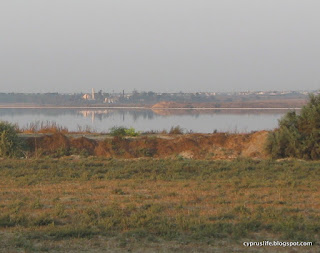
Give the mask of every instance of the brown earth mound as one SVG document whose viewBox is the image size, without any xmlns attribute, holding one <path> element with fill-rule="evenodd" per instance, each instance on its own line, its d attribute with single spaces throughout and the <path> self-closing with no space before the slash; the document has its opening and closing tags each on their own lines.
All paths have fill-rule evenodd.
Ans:
<svg viewBox="0 0 320 253">
<path fill-rule="evenodd" d="M 186 158 L 205 159 L 233 159 L 241 156 L 259 158 L 265 158 L 266 154 L 264 150 L 264 143 L 268 132 L 264 131 L 251 134 L 227 134 L 223 133 L 211 134 L 192 134 L 172 136 L 149 137 L 133 138 L 115 138 L 111 140 L 106 140 L 99 143 L 95 150 L 95 154 L 101 156 L 126 158 L 149 157 L 156 157 L 161 158 L 182 156 Z"/>
<path fill-rule="evenodd" d="M 160 102 L 156 104 L 151 107 L 152 109 L 171 108 L 192 108 L 195 107 L 190 103 L 180 103 L 168 101 L 169 102 L 165 101 L 162 101 L 164 102 Z"/>
<path fill-rule="evenodd" d="M 61 133 L 55 133 L 51 135 L 46 135 L 42 137 L 38 137 L 30 138 L 26 141 L 28 145 L 32 151 L 36 151 L 40 149 L 44 151 L 50 151 L 48 152 L 56 151 L 60 149 L 69 149 L 70 147 L 70 140 L 66 136 Z"/>
<path fill-rule="evenodd" d="M 166 101 L 160 102 L 156 104 L 151 107 L 153 109 L 176 108 L 186 108 L 184 109 L 191 108 L 300 108 L 307 103 L 307 99 L 264 99 L 262 100 L 240 101 L 235 101 L 229 102 L 225 101 L 213 102 L 200 102 L 188 103 L 176 102 Z"/>
<path fill-rule="evenodd" d="M 288 111 L 288 108 L 300 108 L 307 103 L 307 99 L 270 99 L 268 100 L 237 101 L 229 102 L 224 101 L 218 102 L 203 102 L 187 103 L 167 101 L 160 102 L 152 106 L 151 109 L 156 114 L 165 116 L 168 115 L 203 114 L 222 113 L 240 114 L 245 112 L 250 109 L 250 113 L 261 113 L 261 109 L 264 109 L 262 113 L 274 113 L 274 109 L 276 108 L 278 112 L 284 113 Z M 223 110 L 218 108 L 223 108 Z M 228 110 L 224 109 L 228 108 Z"/>
<path fill-rule="evenodd" d="M 94 151 L 97 145 L 97 142 L 94 140 L 83 137 L 79 137 L 81 138 L 72 138 L 70 141 L 70 146 L 75 149 L 79 151 L 86 151 L 88 154 L 93 155 L 96 153 Z"/>
<path fill-rule="evenodd" d="M 54 153 L 62 149 L 70 151 L 69 153 L 85 151 L 87 154 L 92 155 L 108 157 L 126 158 L 151 157 L 161 158 L 174 157 L 181 157 L 199 159 L 210 159 L 214 160 L 221 159 L 233 159 L 239 156 L 257 158 L 266 158 L 267 156 L 264 150 L 264 144 L 268 134 L 267 130 L 249 134 L 230 134 L 226 133 L 204 134 L 169 135 L 149 136 L 131 138 L 124 138 L 120 137 L 108 138 L 102 141 L 96 141 L 84 137 L 78 138 L 69 138 L 60 133 L 36 138 L 29 138 L 28 143 L 33 151 L 39 149 L 43 150 L 46 154 Z"/>
</svg>

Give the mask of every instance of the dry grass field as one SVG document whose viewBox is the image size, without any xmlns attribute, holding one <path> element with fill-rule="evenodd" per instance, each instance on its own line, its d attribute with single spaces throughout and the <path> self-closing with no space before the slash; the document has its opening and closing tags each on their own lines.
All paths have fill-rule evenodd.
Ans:
<svg viewBox="0 0 320 253">
<path fill-rule="evenodd" d="M 290 161 L 260 161 L 241 159 L 230 161 L 214 161 L 181 159 L 143 159 L 121 160 L 89 157 L 85 158 L 66 157 L 58 159 L 51 158 L 35 159 L 14 159 L 0 160 L 0 252 L 176 252 L 302 252 L 302 248 L 262 247 L 246 248 L 241 244 L 245 241 L 277 240 L 282 241 L 311 241 L 316 245 L 303 248 L 303 252 L 320 252 L 318 244 L 320 227 L 320 196 L 319 192 L 320 162 Z"/>
</svg>

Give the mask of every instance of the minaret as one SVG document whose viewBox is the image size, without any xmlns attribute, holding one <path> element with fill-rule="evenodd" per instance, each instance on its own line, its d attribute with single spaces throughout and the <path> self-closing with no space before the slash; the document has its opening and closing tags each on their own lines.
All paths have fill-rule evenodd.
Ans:
<svg viewBox="0 0 320 253">
<path fill-rule="evenodd" d="M 94 88 L 92 88 L 92 100 L 95 100 L 95 95 Z"/>
</svg>

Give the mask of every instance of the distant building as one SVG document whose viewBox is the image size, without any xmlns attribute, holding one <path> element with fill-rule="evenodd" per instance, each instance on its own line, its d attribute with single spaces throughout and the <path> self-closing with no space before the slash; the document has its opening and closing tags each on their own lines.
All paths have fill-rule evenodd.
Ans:
<svg viewBox="0 0 320 253">
<path fill-rule="evenodd" d="M 92 88 L 92 92 L 91 99 L 94 100 L 95 100 L 95 95 L 94 88 Z"/>
<path fill-rule="evenodd" d="M 105 103 L 111 104 L 116 102 L 118 100 L 115 98 L 105 98 L 104 100 L 104 104 Z"/>
<path fill-rule="evenodd" d="M 85 100 L 95 100 L 95 92 L 93 88 L 92 89 L 91 95 L 89 94 L 85 94 L 81 97 Z"/>
<path fill-rule="evenodd" d="M 85 100 L 91 100 L 91 96 L 89 94 L 85 94 L 81 97 Z"/>
</svg>

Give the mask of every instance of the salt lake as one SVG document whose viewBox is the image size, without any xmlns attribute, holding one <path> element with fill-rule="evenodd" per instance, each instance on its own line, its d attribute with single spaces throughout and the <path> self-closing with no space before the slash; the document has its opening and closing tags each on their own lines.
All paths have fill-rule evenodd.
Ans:
<svg viewBox="0 0 320 253">
<path fill-rule="evenodd" d="M 139 109 L 135 108 L 131 109 L 97 108 L 96 109 L 88 108 L 12 108 L 0 108 L 0 120 L 17 124 L 22 128 L 37 122 L 54 122 L 61 126 L 66 127 L 71 131 L 77 131 L 82 129 L 89 128 L 99 132 L 108 132 L 110 128 L 117 126 L 132 127 L 139 131 L 148 131 L 152 130 L 156 131 L 169 130 L 173 126 L 180 126 L 187 132 L 210 133 L 214 131 L 239 133 L 263 130 L 271 130 L 277 127 L 278 121 L 288 110 L 272 109 L 265 110 L 257 109 L 233 109 L 189 110 L 169 109 L 163 110 Z"/>
</svg>

